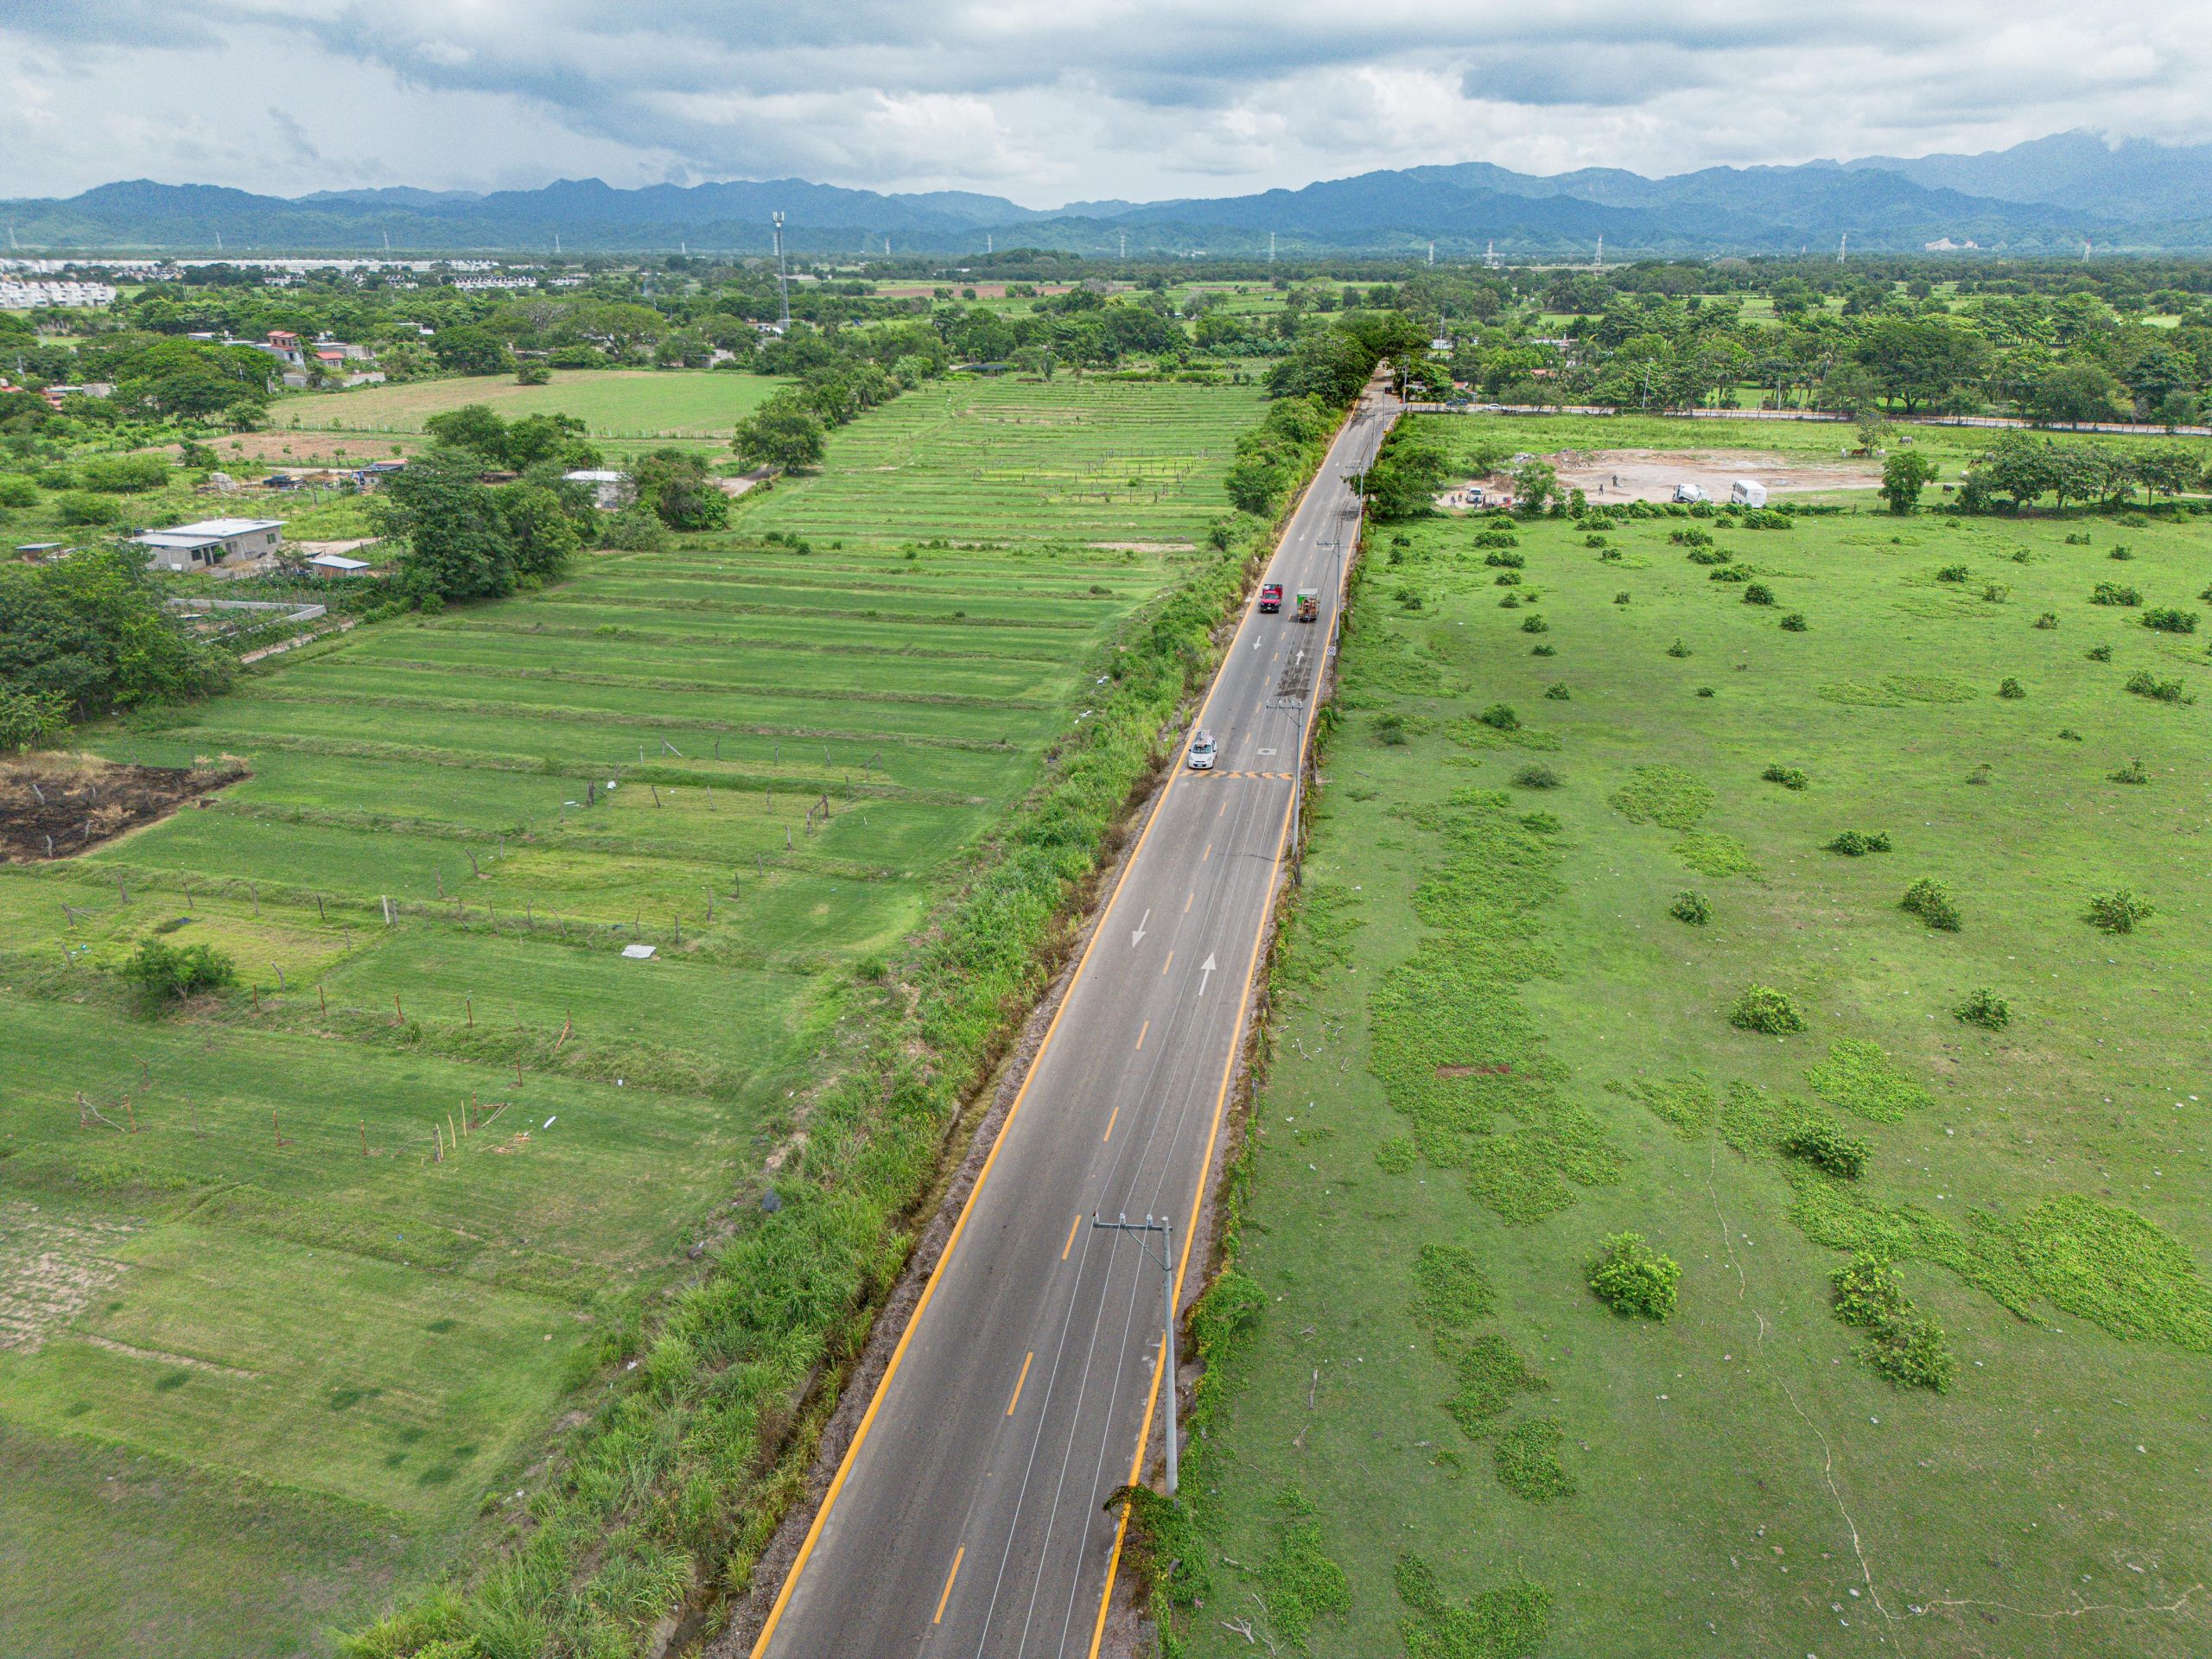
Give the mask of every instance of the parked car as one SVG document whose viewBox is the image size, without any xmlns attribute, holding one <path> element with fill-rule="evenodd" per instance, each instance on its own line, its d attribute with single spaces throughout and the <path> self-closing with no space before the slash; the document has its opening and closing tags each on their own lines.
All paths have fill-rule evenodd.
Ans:
<svg viewBox="0 0 2212 1659">
<path fill-rule="evenodd" d="M 1217 741 L 1210 732 L 1201 730 L 1194 737 L 1187 753 L 1187 765 L 1192 770 L 1211 770 L 1216 767 L 1218 751 Z"/>
</svg>

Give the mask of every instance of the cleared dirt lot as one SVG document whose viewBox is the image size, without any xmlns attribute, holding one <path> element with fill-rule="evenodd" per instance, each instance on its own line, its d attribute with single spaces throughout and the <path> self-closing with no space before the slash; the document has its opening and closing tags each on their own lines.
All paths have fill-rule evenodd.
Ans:
<svg viewBox="0 0 2212 1659">
<path fill-rule="evenodd" d="M 1882 481 L 1878 462 L 1839 456 L 1835 461 L 1811 461 L 1767 452 L 1724 450 L 1707 451 L 1600 450 L 1560 452 L 1550 457 L 1564 485 L 1582 488 L 1593 502 L 1628 500 L 1668 501 L 1678 483 L 1695 483 L 1714 499 L 1725 502 L 1736 479 L 1748 479 L 1764 485 L 1770 493 L 1799 493 L 1876 487 Z"/>
</svg>

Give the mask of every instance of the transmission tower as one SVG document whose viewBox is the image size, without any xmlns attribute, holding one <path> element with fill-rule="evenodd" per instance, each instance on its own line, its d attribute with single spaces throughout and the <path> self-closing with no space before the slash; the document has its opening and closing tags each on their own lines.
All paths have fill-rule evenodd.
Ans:
<svg viewBox="0 0 2212 1659">
<path fill-rule="evenodd" d="M 779 328 L 787 334 L 790 320 L 787 277 L 785 259 L 783 236 L 785 216 L 781 210 L 772 213 L 775 252 L 777 260 L 779 291 Z M 887 256 L 888 252 L 888 239 L 887 236 Z"/>
</svg>

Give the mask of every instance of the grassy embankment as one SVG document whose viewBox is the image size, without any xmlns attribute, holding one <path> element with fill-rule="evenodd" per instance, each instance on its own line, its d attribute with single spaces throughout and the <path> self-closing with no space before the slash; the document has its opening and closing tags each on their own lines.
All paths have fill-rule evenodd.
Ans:
<svg viewBox="0 0 2212 1659">
<path fill-rule="evenodd" d="M 1197 1496 L 1206 1608 L 1177 1620 L 1187 1652 L 1246 1654 L 1243 1618 L 1284 1650 L 1433 1656 L 2000 1652 L 2014 1656 L 2175 1656 L 2205 1648 L 2212 1537 L 2201 1498 L 2212 1455 L 2212 1294 L 2205 1277 L 2212 1094 L 2202 1086 L 2208 946 L 2207 638 L 2145 627 L 2149 606 L 2211 611 L 2212 536 L 2201 521 L 1895 519 L 1869 512 L 1761 531 L 1666 518 L 1599 532 L 1542 522 L 1484 547 L 1484 520 L 1378 532 L 1361 577 L 1300 908 L 1278 963 L 1269 1068 L 1230 1209 L 1234 1269 L 1198 1323 L 1215 1350 L 1185 1488 Z M 1664 1321 L 1617 1314 L 1585 1282 L 1603 1239 L 1629 1230 L 1680 1263 L 1679 1307 Z M 1887 1262 L 1904 1299 L 1880 1334 L 1840 1319 L 1835 1274 L 1858 1255 Z M 1805 1028 L 1766 1035 L 1730 1023 L 1750 986 L 1786 993 Z M 2128 934 L 2093 924 L 2092 899 L 2128 887 L 2157 909 Z M 1956 931 L 1900 903 L 1924 878 L 1948 889 Z M 1705 529 L 1726 563 L 1696 564 L 1672 531 Z M 2008 1005 L 1999 1028 L 1960 1019 L 1984 989 Z M 1888 851 L 1829 851 L 1844 832 L 1887 836 Z M 2100 582 L 2139 589 L 2143 607 L 2092 603 Z"/>
<path fill-rule="evenodd" d="M 23 1081 L 0 1106 L 0 1236 L 10 1343 L 0 1357 L 0 1648 L 112 1652 L 297 1653 L 430 1579 L 480 1580 L 487 1543 L 528 1537 L 476 1605 L 488 1629 L 565 1628 L 629 1640 L 700 1573 L 730 1557 L 740 1516 L 764 1516 L 796 1384 L 860 1333 L 867 1288 L 896 1268 L 901 1201 L 927 1173 L 945 1114 L 1033 982 L 1039 953 L 1205 645 L 1237 560 L 1191 550 L 1222 506 L 1221 471 L 1258 400 L 1244 391 L 1064 384 L 962 385 L 944 421 L 1019 426 L 1033 479 L 954 522 L 877 503 L 857 529 L 842 504 L 874 483 L 850 456 L 902 403 L 841 433 L 824 472 L 762 503 L 775 512 L 658 555 L 590 555 L 565 584 L 508 602 L 374 626 L 299 654 L 220 700 L 87 734 L 91 749 L 151 763 L 237 754 L 253 775 L 213 802 L 80 859 L 0 871 L 0 1035 Z M 241 993 L 148 1021 L 104 972 L 157 930 L 234 956 Z M 1089 546 L 1097 508 L 1053 478 L 1069 453 L 1173 480 L 1111 514 L 1165 551 Z M 923 442 L 902 459 L 919 503 L 957 447 Z M 56 1586 L 48 1528 L 68 1515 L 86 1566 Z"/>
</svg>

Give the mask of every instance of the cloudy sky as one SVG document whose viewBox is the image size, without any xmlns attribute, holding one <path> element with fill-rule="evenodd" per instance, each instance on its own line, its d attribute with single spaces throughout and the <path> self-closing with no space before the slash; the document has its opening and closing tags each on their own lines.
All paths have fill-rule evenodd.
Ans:
<svg viewBox="0 0 2212 1659">
<path fill-rule="evenodd" d="M 791 176 L 888 190 L 971 188 L 1046 207 L 1073 200 L 1226 194 L 1395 166 L 1482 159 L 1536 173 L 1607 164 L 1657 175 L 1711 165 L 1990 148 L 2075 127 L 2171 140 L 2212 138 L 2212 8 L 2128 0 L 858 0 L 768 6 L 696 0 L 3 0 L 0 16 L 0 196 L 62 195 L 118 178 L 222 184 L 280 194 L 378 184 L 482 189 L 594 175 L 617 185 Z"/>
</svg>

